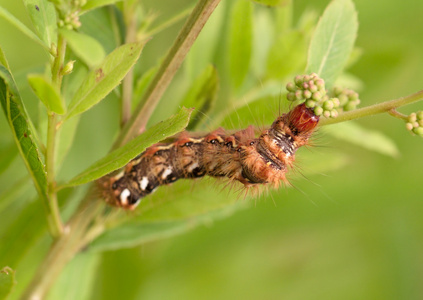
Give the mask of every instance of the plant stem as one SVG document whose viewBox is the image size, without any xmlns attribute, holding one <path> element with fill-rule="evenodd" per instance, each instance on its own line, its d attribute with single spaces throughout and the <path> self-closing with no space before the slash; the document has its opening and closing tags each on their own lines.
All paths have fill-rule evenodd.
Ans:
<svg viewBox="0 0 423 300">
<path fill-rule="evenodd" d="M 46 160 L 47 182 L 48 205 L 49 209 L 48 221 L 50 232 L 53 237 L 57 238 L 63 234 L 63 225 L 61 219 L 57 201 L 57 196 L 55 176 L 55 149 L 57 129 L 56 130 L 57 120 L 57 115 L 49 111 L 48 116 L 47 142 L 46 149 Z M 66 49 L 66 42 L 63 37 L 59 34 L 58 42 L 57 53 L 54 59 L 52 67 L 52 82 L 60 89 L 62 78 L 61 71 L 63 66 Z"/>
<path fill-rule="evenodd" d="M 101 201 L 94 201 L 89 195 L 81 205 L 78 211 L 69 222 L 66 228 L 68 231 L 56 240 L 51 247 L 48 254 L 37 270 L 30 285 L 27 288 L 21 298 L 22 300 L 33 299 L 44 299 L 49 289 L 58 277 L 65 266 L 86 244 L 80 241 L 88 242 L 91 241 L 84 238 L 92 220 L 103 208 L 105 204 Z"/>
<path fill-rule="evenodd" d="M 377 114 L 389 112 L 399 107 L 416 102 L 423 99 L 423 90 L 410 95 L 389 101 L 372 105 L 358 109 L 342 113 L 336 118 L 331 119 L 327 118 L 323 119 L 318 123 L 321 125 L 326 125 L 338 123 L 363 117 Z"/>
<path fill-rule="evenodd" d="M 181 30 L 173 45 L 170 49 L 159 69 L 155 76 L 146 90 L 144 97 L 140 102 L 131 118 L 125 126 L 115 143 L 113 148 L 116 148 L 124 144 L 137 135 L 144 131 L 148 121 L 159 101 L 162 95 L 167 88 L 183 61 L 185 57 L 201 30 L 220 0 L 200 0 L 194 9 Z"/>
<path fill-rule="evenodd" d="M 133 80 L 134 76 L 132 67 L 123 80 L 122 85 L 122 101 L 121 122 L 121 126 L 124 126 L 128 121 L 131 115 L 131 104 L 133 89 Z M 124 4 L 124 17 L 126 25 L 126 30 L 125 43 L 131 43 L 136 41 L 136 23 L 135 13 L 137 2 L 130 4 L 126 1 Z"/>
</svg>

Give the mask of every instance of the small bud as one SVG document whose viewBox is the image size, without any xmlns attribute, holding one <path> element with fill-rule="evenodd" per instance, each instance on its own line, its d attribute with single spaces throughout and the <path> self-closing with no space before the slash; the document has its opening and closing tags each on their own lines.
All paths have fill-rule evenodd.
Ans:
<svg viewBox="0 0 423 300">
<path fill-rule="evenodd" d="M 293 92 L 288 92 L 286 96 L 287 100 L 291 101 L 295 101 L 296 99 L 295 93 Z"/>
<path fill-rule="evenodd" d="M 297 90 L 295 93 L 296 100 L 302 100 L 303 98 L 302 92 L 301 90 Z"/>
<path fill-rule="evenodd" d="M 301 86 L 301 85 L 303 81 L 303 79 L 301 75 L 297 75 L 294 79 L 294 81 L 297 86 Z"/>
<path fill-rule="evenodd" d="M 423 120 L 423 111 L 418 111 L 420 112 L 416 112 L 418 113 L 416 115 L 418 119 Z"/>
<path fill-rule="evenodd" d="M 330 100 L 328 100 L 322 103 L 324 104 L 322 105 L 325 110 L 332 110 L 334 106 L 332 101 Z"/>
<path fill-rule="evenodd" d="M 333 103 L 335 108 L 341 107 L 340 106 L 340 102 L 338 98 L 333 98 L 331 99 Z"/>
<path fill-rule="evenodd" d="M 419 128 L 414 128 L 413 131 L 414 133 L 420 136 L 423 136 L 423 127 L 417 127 Z"/>
<path fill-rule="evenodd" d="M 344 94 L 338 94 L 338 98 L 340 102 L 340 105 L 343 106 L 347 104 L 348 102 L 348 97 Z"/>
<path fill-rule="evenodd" d="M 417 120 L 417 116 L 416 113 L 411 113 L 408 118 L 408 121 L 412 123 L 416 121 Z"/>
<path fill-rule="evenodd" d="M 406 123 L 406 129 L 410 131 L 414 130 L 412 129 L 414 128 L 412 123 Z"/>
<path fill-rule="evenodd" d="M 286 86 L 287 91 L 291 92 L 295 92 L 296 88 L 295 90 L 295 84 L 292 82 L 288 82 Z"/>
<path fill-rule="evenodd" d="M 316 106 L 316 102 L 310 99 L 305 102 L 306 107 L 313 108 Z"/>
<path fill-rule="evenodd" d="M 338 111 L 336 109 L 332 109 L 330 112 L 330 116 L 331 118 L 335 118 L 338 117 Z"/>
<path fill-rule="evenodd" d="M 351 102 L 349 102 L 343 107 L 344 111 L 350 111 L 355 109 L 357 107 Z"/>
<path fill-rule="evenodd" d="M 321 100 L 322 96 L 320 92 L 318 91 L 313 93 L 311 98 L 314 100 L 318 101 Z"/>
<path fill-rule="evenodd" d="M 70 74 L 73 70 L 73 65 L 74 67 L 75 60 L 72 60 L 68 62 L 63 68 L 61 72 L 62 75 L 66 75 Z"/>
<path fill-rule="evenodd" d="M 309 85 L 309 90 L 313 93 L 318 91 L 318 89 L 317 85 L 315 85 L 314 83 Z"/>
<path fill-rule="evenodd" d="M 412 124 L 414 128 L 416 128 L 420 127 L 418 122 L 416 121 L 417 122 L 413 122 Z"/>
<path fill-rule="evenodd" d="M 331 115 L 330 111 L 327 111 L 327 110 L 323 112 L 323 116 L 327 118 L 329 118 Z"/>
<path fill-rule="evenodd" d="M 322 115 L 323 111 L 323 108 L 319 106 L 318 106 L 314 108 L 314 113 L 318 116 Z"/>
<path fill-rule="evenodd" d="M 312 95 L 311 91 L 307 90 L 304 90 L 303 93 L 303 97 L 306 99 L 310 99 Z"/>
</svg>

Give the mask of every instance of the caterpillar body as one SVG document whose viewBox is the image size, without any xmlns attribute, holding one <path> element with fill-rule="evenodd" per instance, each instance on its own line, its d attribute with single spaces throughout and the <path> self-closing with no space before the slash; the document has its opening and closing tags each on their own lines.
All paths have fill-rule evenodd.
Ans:
<svg viewBox="0 0 423 300">
<path fill-rule="evenodd" d="M 175 142 L 167 144 L 156 144 L 150 147 L 126 165 L 122 171 L 116 175 L 103 177 L 98 182 L 103 195 L 107 202 L 113 205 L 132 210 L 138 205 L 141 199 L 154 191 L 157 187 L 172 183 L 179 179 L 198 178 L 207 175 L 213 177 L 226 178 L 232 181 L 239 181 L 247 188 L 261 184 L 277 188 L 283 182 L 287 182 L 286 173 L 294 162 L 296 150 L 300 147 L 306 145 L 319 121 L 319 117 L 314 114 L 313 110 L 302 104 L 295 107 L 289 112 L 278 117 L 273 123 L 270 128 L 263 131 L 260 136 L 256 137 L 252 126 L 230 135 L 225 134 L 224 130 L 220 128 L 202 137 L 190 137 L 187 133 L 183 133 Z"/>
</svg>

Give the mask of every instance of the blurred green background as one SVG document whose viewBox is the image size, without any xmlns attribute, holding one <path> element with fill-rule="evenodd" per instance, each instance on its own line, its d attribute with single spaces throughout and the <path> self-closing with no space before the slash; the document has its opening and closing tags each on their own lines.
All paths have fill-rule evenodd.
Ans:
<svg viewBox="0 0 423 300">
<path fill-rule="evenodd" d="M 423 299 L 423 163 L 422 158 L 423 140 L 408 133 L 403 122 L 386 115 L 379 115 L 357 121 L 364 127 L 382 132 L 396 142 L 401 154 L 396 158 L 381 155 L 334 139 L 320 132 L 316 141 L 317 147 L 299 153 L 299 166 L 307 172 L 307 166 L 301 163 L 301 154 L 309 152 L 310 156 L 325 157 L 335 149 L 346 153 L 347 163 L 338 170 L 296 177 L 293 181 L 295 187 L 272 192 L 271 196 L 249 201 L 251 205 L 227 218 L 206 224 L 184 234 L 130 249 L 105 252 L 100 259 L 93 262 L 87 253 L 78 257 L 81 266 L 85 265 L 84 259 L 99 266 L 80 287 L 86 289 L 93 299 L 391 299 Z M 360 95 L 363 106 L 407 95 L 423 89 L 423 2 L 414 0 L 392 1 L 381 0 L 373 1 L 355 0 L 359 21 L 359 32 L 356 44 L 363 52 L 362 57 L 349 71 L 364 82 Z M 78 148 L 73 149 L 65 165 L 64 176 L 71 176 L 107 152 L 118 124 L 117 101 L 108 101 L 100 104 L 83 117 L 78 135 Z M 0 18 L 0 43 L 7 56 L 14 74 L 25 73 L 27 69 L 42 65 L 47 59 L 40 48 Z M 182 22 L 153 38 L 143 52 L 141 66 L 145 68 L 155 64 L 159 53 L 164 52 L 172 42 Z M 146 7 L 150 7 L 165 17 L 191 5 L 195 1 L 145 1 Z M 306 10 L 314 10 L 320 15 L 329 1 L 294 1 L 295 19 Z M 28 25 L 29 20 L 20 1 L 0 0 L 0 4 Z M 75 268 L 71 281 L 82 280 L 83 269 Z M 405 114 L 423 108 L 422 103 L 401 109 Z M 8 130 L 4 118 L 0 116 L 0 130 Z M 13 162 L 17 170 L 23 170 L 19 159 Z M 6 144 L 12 139 L 6 136 L 0 142 Z M 92 145 L 92 149 L 84 149 L 84 145 Z M 94 286 L 92 290 L 87 287 L 91 281 Z M 90 123 L 91 119 L 100 120 L 95 124 Z M 3 175 L 1 182 L 9 182 Z M 68 292 L 72 296 L 72 284 Z"/>
</svg>

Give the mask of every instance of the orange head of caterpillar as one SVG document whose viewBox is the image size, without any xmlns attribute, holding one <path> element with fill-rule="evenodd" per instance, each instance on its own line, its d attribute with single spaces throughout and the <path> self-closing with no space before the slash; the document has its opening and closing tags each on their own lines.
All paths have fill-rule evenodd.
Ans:
<svg viewBox="0 0 423 300">
<path fill-rule="evenodd" d="M 319 116 L 316 116 L 311 108 L 307 108 L 304 103 L 297 106 L 286 115 L 286 123 L 290 129 L 293 134 L 299 136 L 309 136 L 313 131 L 317 125 L 319 121 Z"/>
</svg>

